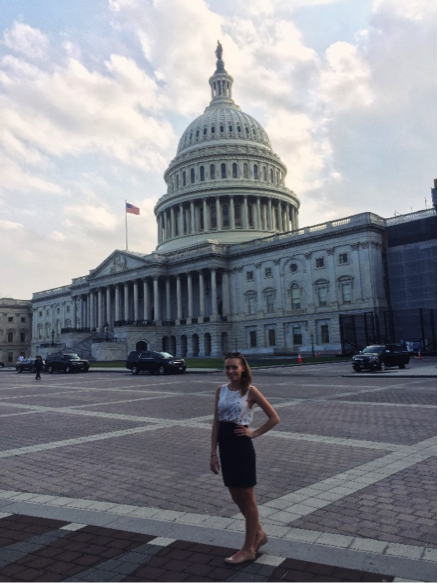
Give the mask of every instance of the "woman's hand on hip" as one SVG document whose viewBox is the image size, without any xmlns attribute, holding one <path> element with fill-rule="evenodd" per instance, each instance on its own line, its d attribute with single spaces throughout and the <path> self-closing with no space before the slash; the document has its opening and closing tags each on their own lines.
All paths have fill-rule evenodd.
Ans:
<svg viewBox="0 0 438 583">
<path fill-rule="evenodd" d="M 238 425 L 234 431 L 238 436 L 245 436 L 251 439 L 255 437 L 254 433 L 249 427 L 243 426 Z"/>
<path fill-rule="evenodd" d="M 220 469 L 219 461 L 217 455 L 215 456 L 211 456 L 210 461 L 210 468 L 213 473 L 218 474 Z"/>
</svg>

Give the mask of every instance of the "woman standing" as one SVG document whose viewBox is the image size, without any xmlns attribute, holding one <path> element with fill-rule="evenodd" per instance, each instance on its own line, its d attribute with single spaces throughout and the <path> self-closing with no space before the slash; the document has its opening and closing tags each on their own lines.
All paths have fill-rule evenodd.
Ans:
<svg viewBox="0 0 438 583">
<path fill-rule="evenodd" d="M 262 435 L 274 427 L 280 420 L 274 409 L 258 390 L 252 384 L 252 376 L 250 368 L 244 356 L 237 352 L 225 354 L 225 372 L 230 382 L 221 386 L 216 389 L 210 469 L 217 475 L 221 464 L 224 483 L 229 489 L 232 498 L 239 508 L 245 519 L 245 541 L 242 549 L 231 557 L 224 559 L 227 563 L 238 564 L 255 559 L 258 550 L 268 539 L 260 524 L 254 489 L 256 482 L 256 460 L 252 440 Z M 259 429 L 251 430 L 249 426 L 253 415 L 253 406 L 256 404 L 263 410 L 268 419 Z M 216 450 L 219 443 L 220 466 Z"/>
</svg>

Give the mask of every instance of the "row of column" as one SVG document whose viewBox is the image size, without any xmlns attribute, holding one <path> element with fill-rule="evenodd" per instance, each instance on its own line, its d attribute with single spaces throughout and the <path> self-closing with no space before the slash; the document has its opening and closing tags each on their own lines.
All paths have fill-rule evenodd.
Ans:
<svg viewBox="0 0 438 583">
<path fill-rule="evenodd" d="M 158 321 L 175 319 L 172 315 L 171 288 L 171 277 L 165 277 L 153 276 L 100 288 L 85 295 L 75 297 L 75 304 L 77 313 L 75 319 L 80 321 L 82 326 L 96 329 L 102 332 L 106 323 L 112 328 L 115 321 L 130 320 L 151 320 Z M 219 316 L 217 299 L 218 295 L 217 268 L 211 268 L 209 278 L 205 276 L 204 271 L 186 273 L 185 282 L 180 275 L 175 275 L 176 285 L 176 320 L 183 320 L 183 297 L 186 298 L 187 314 L 184 314 L 184 319 L 192 320 L 196 311 L 198 320 L 202 322 L 207 314 L 206 303 L 207 283 L 211 283 L 208 289 L 212 299 L 209 314 L 214 318 Z M 222 271 L 221 287 L 222 313 L 226 315 L 230 312 L 229 277 L 228 272 Z M 198 295 L 199 305 L 195 311 L 194 300 L 194 279 L 198 275 Z M 142 286 L 142 307 L 139 302 L 140 290 Z M 164 278 L 164 302 L 161 291 L 163 287 Z M 152 294 L 150 287 L 150 280 L 152 280 Z M 132 294 L 130 288 L 132 283 Z"/>
<path fill-rule="evenodd" d="M 180 236 L 227 229 L 234 230 L 238 228 L 259 230 L 287 232 L 298 228 L 298 215 L 297 208 L 292 204 L 274 199 L 250 198 L 246 195 L 237 197 L 231 196 L 216 198 L 213 204 L 207 198 L 176 204 L 160 212 L 158 216 L 158 238 L 160 243 Z"/>
</svg>

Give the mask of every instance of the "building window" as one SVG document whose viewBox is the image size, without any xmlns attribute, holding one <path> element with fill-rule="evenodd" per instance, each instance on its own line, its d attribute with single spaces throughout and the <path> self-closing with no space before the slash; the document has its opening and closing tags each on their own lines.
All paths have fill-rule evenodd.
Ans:
<svg viewBox="0 0 438 583">
<path fill-rule="evenodd" d="M 293 273 L 297 272 L 298 267 L 297 264 L 293 263 L 290 266 L 290 271 Z"/>
<path fill-rule="evenodd" d="M 320 258 L 316 258 L 315 262 L 316 268 L 324 268 L 324 257 L 318 257 Z"/>
<path fill-rule="evenodd" d="M 217 228 L 217 222 L 216 205 L 214 204 L 210 206 L 210 227 L 213 228 Z"/>
<path fill-rule="evenodd" d="M 177 173 L 176 178 L 176 187 L 179 188 L 179 176 Z"/>
<path fill-rule="evenodd" d="M 268 278 L 272 277 L 272 268 L 270 267 L 266 267 L 265 270 L 265 277 Z"/>
<path fill-rule="evenodd" d="M 242 227 L 241 212 L 241 204 L 237 203 L 235 203 L 235 227 Z"/>
<path fill-rule="evenodd" d="M 216 165 L 212 164 L 210 166 L 210 179 L 214 180 L 215 178 L 215 166 Z"/>
<path fill-rule="evenodd" d="M 274 176 L 273 169 L 270 169 L 270 182 L 273 183 L 274 181 Z"/>
<path fill-rule="evenodd" d="M 26 321 L 25 317 L 21 317 L 21 322 L 23 323 L 27 322 Z"/>
<path fill-rule="evenodd" d="M 269 313 L 273 313 L 274 311 L 274 292 L 275 291 L 271 290 L 265 293 L 266 305 L 266 312 Z"/>
<path fill-rule="evenodd" d="M 243 176 L 244 178 L 248 178 L 249 177 L 248 164 L 246 163 L 244 163 L 243 168 Z"/>
<path fill-rule="evenodd" d="M 8 363 L 12 363 L 13 361 L 13 354 L 12 352 L 8 352 Z"/>
<path fill-rule="evenodd" d="M 195 170 L 193 167 L 190 171 L 190 173 L 191 183 L 194 184 L 195 182 Z"/>
<path fill-rule="evenodd" d="M 7 334 L 8 342 L 13 342 L 13 332 L 8 332 Z"/>
<path fill-rule="evenodd" d="M 201 181 L 205 181 L 205 170 L 204 166 L 201 166 L 200 169 L 200 179 Z"/>
<path fill-rule="evenodd" d="M 8 317 L 8 322 L 13 322 L 13 317 Z"/>
<path fill-rule="evenodd" d="M 351 295 L 352 297 L 351 290 L 351 282 L 341 282 L 341 287 L 342 303 L 346 304 L 350 304 L 351 302 Z"/>
<path fill-rule="evenodd" d="M 268 332 L 268 345 L 271 346 L 275 346 L 276 344 L 275 333 L 275 329 L 269 329 Z"/>
<path fill-rule="evenodd" d="M 251 294 L 247 296 L 248 311 L 248 315 L 255 315 L 256 313 L 256 294 Z"/>
<path fill-rule="evenodd" d="M 257 346 L 257 334 L 256 330 L 251 330 L 250 333 L 250 348 L 256 348 Z"/>
<path fill-rule="evenodd" d="M 320 326 L 320 335 L 321 336 L 320 340 L 322 344 L 331 342 L 330 341 L 329 334 L 329 326 L 326 324 Z"/>
<path fill-rule="evenodd" d="M 255 205 L 249 204 L 248 205 L 248 227 L 250 228 L 254 228 L 253 213 L 253 206 Z"/>
<path fill-rule="evenodd" d="M 348 264 L 348 254 L 346 253 L 343 253 L 339 254 L 339 265 Z"/>
<path fill-rule="evenodd" d="M 301 293 L 299 285 L 297 283 L 293 283 L 291 287 L 291 305 L 292 309 L 300 309 L 301 307 Z"/>
<path fill-rule="evenodd" d="M 327 305 L 327 291 L 328 293 L 327 285 L 319 285 L 317 289 L 318 303 L 319 307 L 326 307 Z"/>
<path fill-rule="evenodd" d="M 300 326 L 294 326 L 292 330 L 293 340 L 293 345 L 295 346 L 302 345 L 302 330 Z"/>
<path fill-rule="evenodd" d="M 237 163 L 233 163 L 232 166 L 232 176 L 233 178 L 237 178 L 238 176 Z"/>
<path fill-rule="evenodd" d="M 246 273 L 246 277 L 247 281 L 252 281 L 253 279 L 253 271 L 247 271 Z"/>
<path fill-rule="evenodd" d="M 46 310 L 46 315 L 49 316 L 50 314 L 50 310 Z"/>
<path fill-rule="evenodd" d="M 227 164 L 223 163 L 221 165 L 221 178 L 224 179 L 227 177 L 226 165 Z"/>
<path fill-rule="evenodd" d="M 69 313 L 70 311 L 70 307 L 68 304 L 66 307 L 66 312 Z"/>
<path fill-rule="evenodd" d="M 186 186 L 187 181 L 186 176 L 186 171 L 183 171 L 182 176 L 183 186 Z"/>
<path fill-rule="evenodd" d="M 222 226 L 225 227 L 229 228 L 230 227 L 229 214 L 229 208 L 228 204 L 224 204 L 223 206 L 222 204 L 222 222 L 223 220 Z"/>
<path fill-rule="evenodd" d="M 20 335 L 20 342 L 22 342 L 22 343 L 26 341 L 25 336 L 25 332 L 21 332 Z"/>
<path fill-rule="evenodd" d="M 258 173 L 258 165 L 254 165 L 253 169 L 254 179 L 257 180 L 258 180 L 259 176 Z"/>
<path fill-rule="evenodd" d="M 263 179 L 266 183 L 267 181 L 267 169 L 264 165 L 263 167 Z"/>
<path fill-rule="evenodd" d="M 39 311 L 39 317 L 42 317 L 42 311 Z"/>
</svg>

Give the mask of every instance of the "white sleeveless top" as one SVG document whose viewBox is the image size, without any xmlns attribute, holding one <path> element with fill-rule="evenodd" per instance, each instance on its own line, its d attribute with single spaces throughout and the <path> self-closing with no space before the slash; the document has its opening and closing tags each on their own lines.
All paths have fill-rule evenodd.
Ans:
<svg viewBox="0 0 438 583">
<path fill-rule="evenodd" d="M 253 415 L 253 410 L 249 408 L 247 400 L 249 395 L 249 389 L 245 396 L 241 397 L 240 390 L 234 391 L 230 390 L 227 385 L 223 385 L 220 390 L 218 406 L 218 417 L 219 421 L 223 421 L 232 422 L 243 425 L 248 425 L 251 423 Z"/>
</svg>

